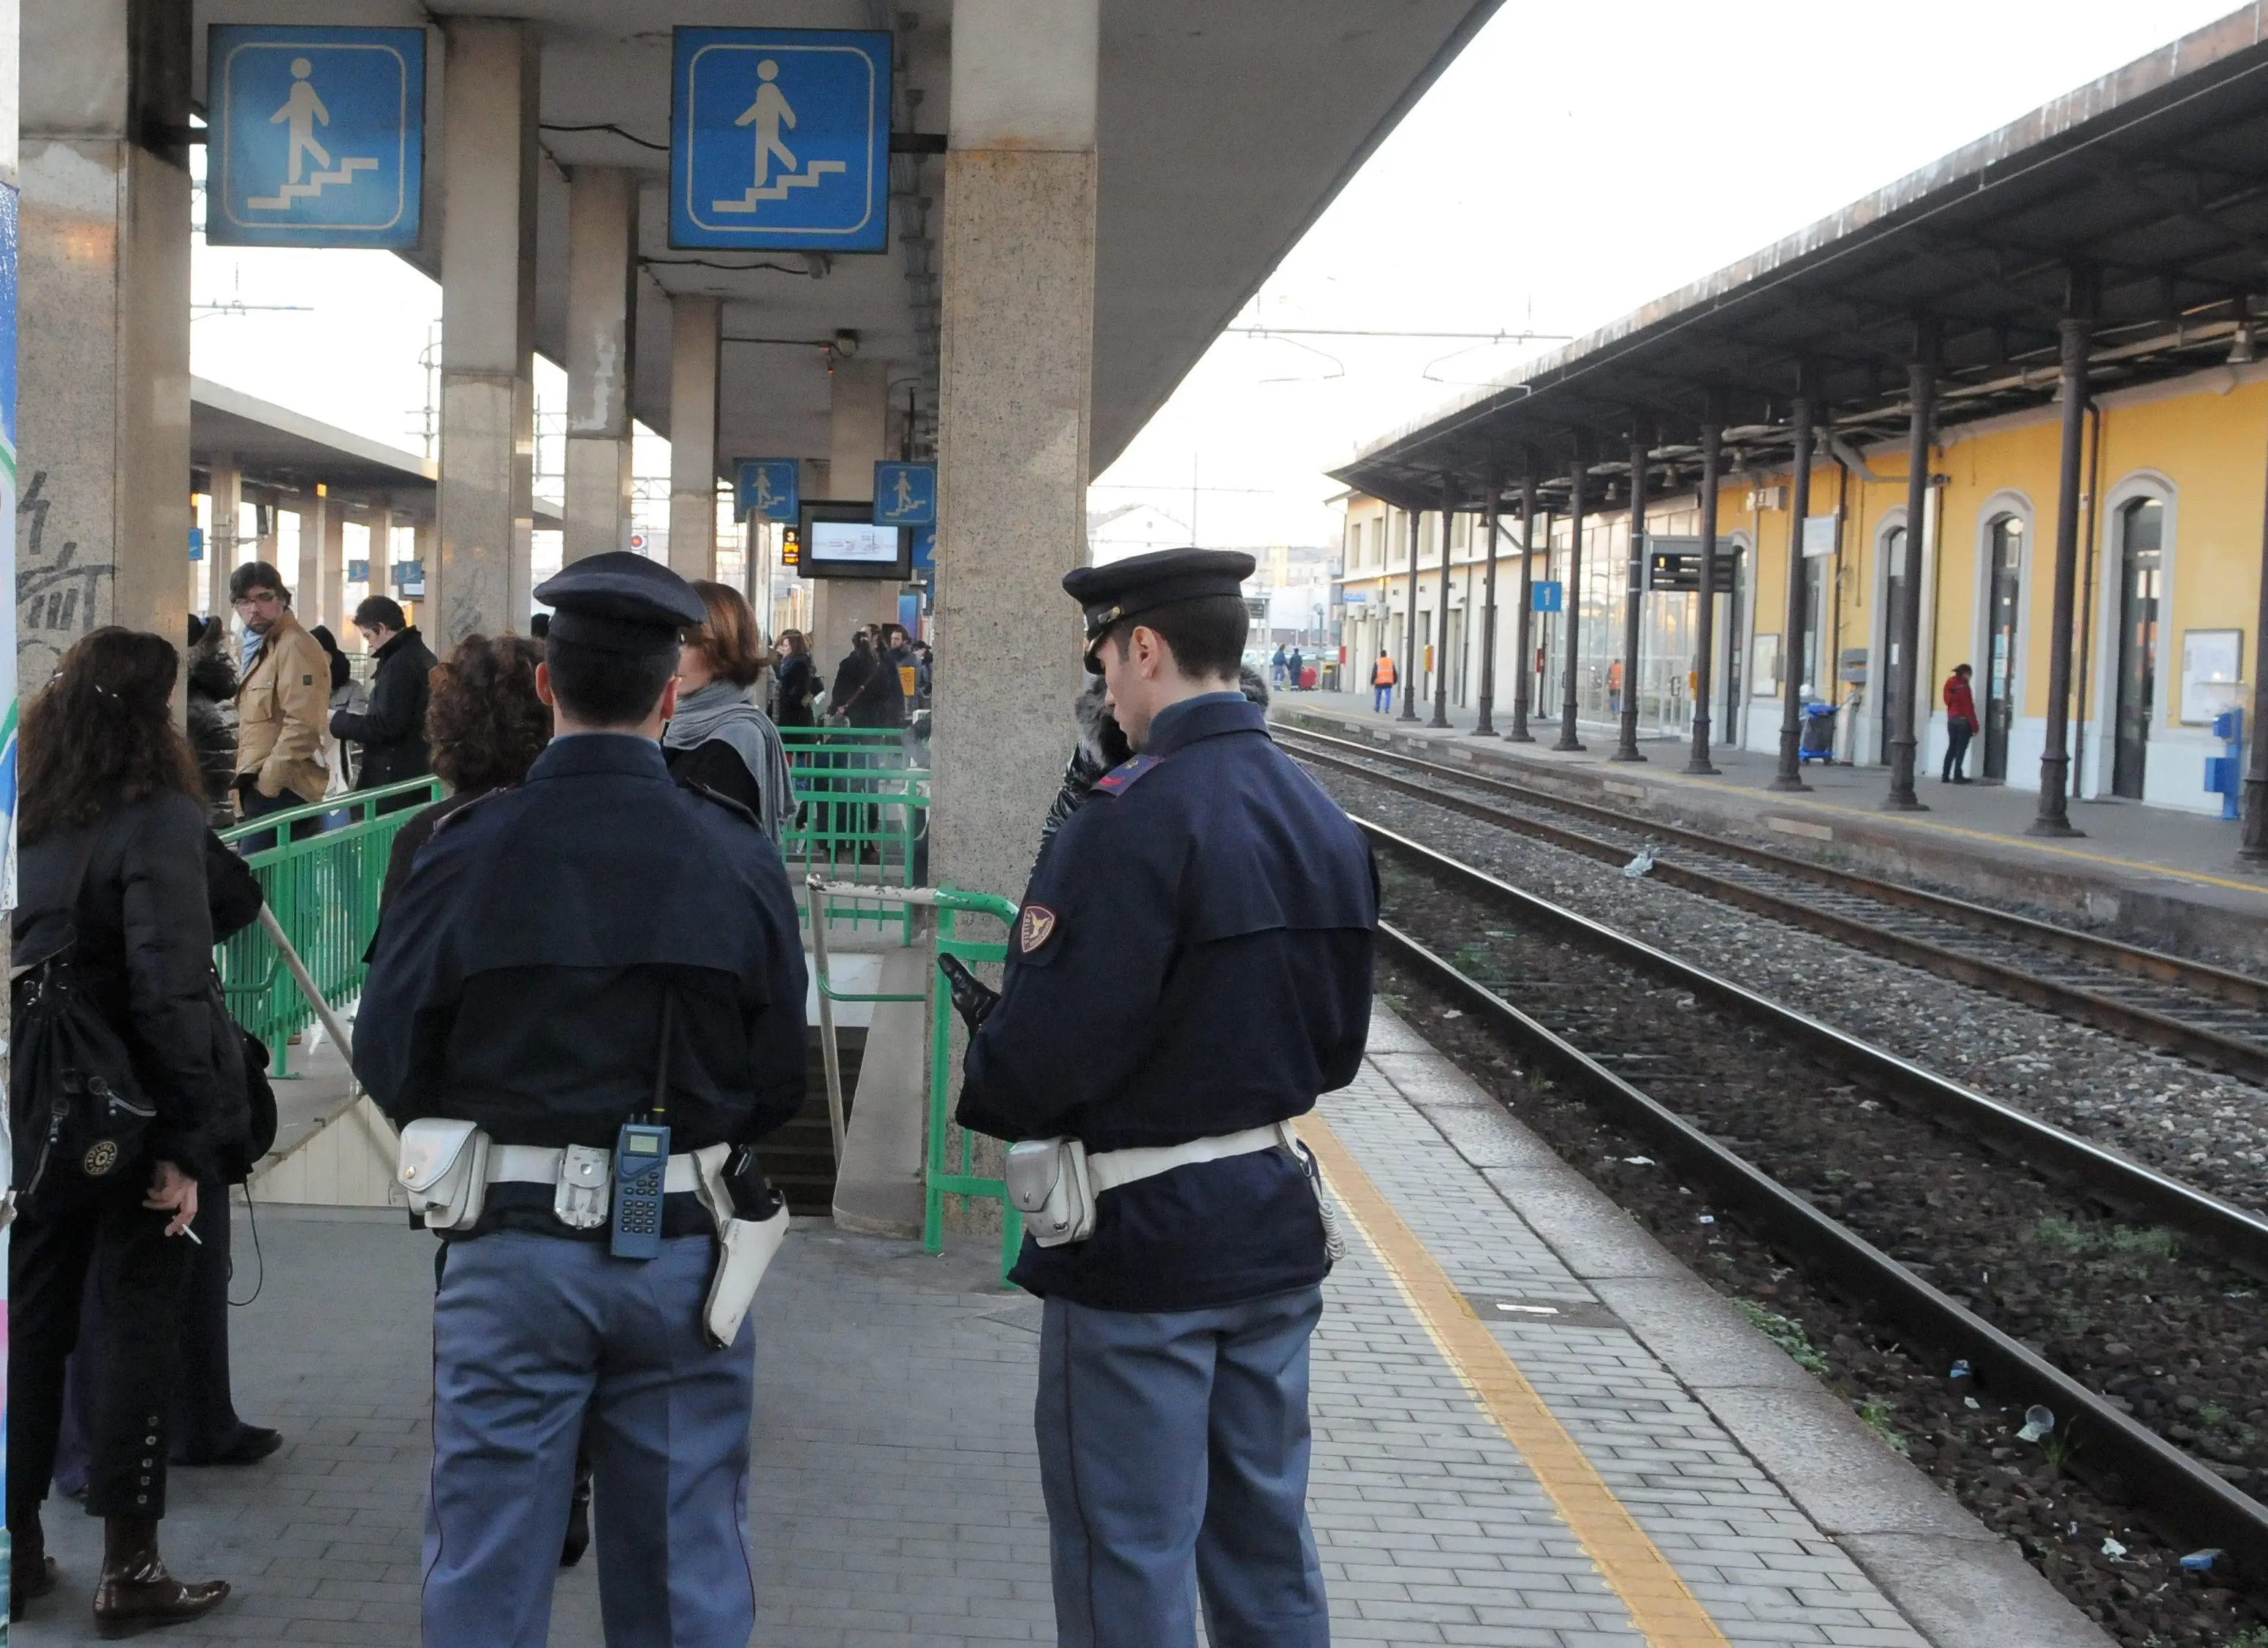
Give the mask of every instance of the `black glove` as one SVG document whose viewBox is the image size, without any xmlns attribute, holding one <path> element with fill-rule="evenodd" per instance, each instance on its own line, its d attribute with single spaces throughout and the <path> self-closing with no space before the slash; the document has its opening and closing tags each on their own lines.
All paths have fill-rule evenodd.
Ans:
<svg viewBox="0 0 2268 1648">
<path fill-rule="evenodd" d="M 999 993 L 978 980 L 958 958 L 947 955 L 939 958 L 939 966 L 947 977 L 954 1007 L 959 1012 L 972 1033 L 980 1028 L 1000 998 Z"/>
</svg>

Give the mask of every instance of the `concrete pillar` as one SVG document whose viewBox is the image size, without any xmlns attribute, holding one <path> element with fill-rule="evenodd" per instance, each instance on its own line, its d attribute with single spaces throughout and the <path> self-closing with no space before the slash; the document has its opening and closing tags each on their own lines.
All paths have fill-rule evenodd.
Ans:
<svg viewBox="0 0 2268 1648">
<path fill-rule="evenodd" d="M 565 562 L 628 547 L 632 501 L 632 418 L 630 398 L 634 373 L 638 187 L 635 174 L 615 167 L 576 167 L 569 181 L 567 399 L 563 554 Z"/>
<path fill-rule="evenodd" d="M 955 0 L 943 224 L 938 614 L 942 668 L 935 691 L 932 878 L 936 882 L 1019 897 L 1072 730 L 1067 707 L 1081 685 L 1079 622 L 1059 580 L 1085 559 L 1095 242 L 1098 0 Z"/>
<path fill-rule="evenodd" d="M 205 548 L 206 590 L 203 603 L 204 612 L 227 619 L 231 614 L 228 591 L 229 577 L 235 564 L 237 534 L 242 505 L 242 472 L 234 453 L 216 453 L 210 464 L 210 512 L 211 526 Z"/>
<path fill-rule="evenodd" d="M 114 622 L 180 640 L 185 626 L 189 442 L 189 184 L 185 149 L 170 138 L 188 127 L 192 33 L 190 6 L 128 0 L 25 0 L 20 12 L 22 59 L 38 71 L 20 77 L 21 177 L 18 344 L 18 678 L 27 693 L 44 685 L 63 650 L 92 628 Z"/>
<path fill-rule="evenodd" d="M 887 454 L 887 366 L 880 360 L 855 358 L 835 360 L 831 373 L 830 451 L 828 496 L 834 499 L 865 500 L 872 497 L 873 466 Z M 859 625 L 895 621 L 899 585 L 889 581 L 855 579 L 814 579 L 814 631 L 826 644 L 814 649 L 828 659 L 828 668 L 848 650 L 850 633 Z"/>
<path fill-rule="evenodd" d="M 438 555 L 426 562 L 434 644 L 440 649 L 469 633 L 524 629 L 530 606 L 534 449 L 532 362 L 535 292 L 538 51 L 534 26 L 518 21 L 452 17 L 446 19 L 442 380 Z"/>
<path fill-rule="evenodd" d="M 717 451 L 722 302 L 714 297 L 674 294 L 671 300 L 671 485 L 667 554 L 670 567 L 689 580 L 715 578 L 718 464 Z"/>
<path fill-rule="evenodd" d="M 302 518 L 302 563 L 312 562 L 315 570 L 312 582 L 320 612 L 343 649 L 350 639 L 347 627 L 351 612 L 345 600 L 344 531 L 346 524 L 346 506 L 337 498 L 319 496 L 310 514 Z M 312 540 L 307 535 L 311 526 L 314 531 Z"/>
</svg>

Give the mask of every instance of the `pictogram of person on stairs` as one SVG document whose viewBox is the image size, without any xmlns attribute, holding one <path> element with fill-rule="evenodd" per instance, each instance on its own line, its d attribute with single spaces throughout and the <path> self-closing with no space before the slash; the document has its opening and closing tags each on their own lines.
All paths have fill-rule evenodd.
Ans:
<svg viewBox="0 0 2268 1648">
<path fill-rule="evenodd" d="M 293 185 L 302 181 L 305 158 L 312 155 L 320 168 L 329 168 L 332 160 L 326 149 L 314 138 L 313 127 L 319 122 L 327 127 L 331 121 L 328 110 L 311 84 L 312 63 L 306 57 L 295 58 L 290 67 L 294 83 L 284 104 L 270 116 L 270 123 L 288 123 L 289 147 L 287 180 Z"/>
</svg>

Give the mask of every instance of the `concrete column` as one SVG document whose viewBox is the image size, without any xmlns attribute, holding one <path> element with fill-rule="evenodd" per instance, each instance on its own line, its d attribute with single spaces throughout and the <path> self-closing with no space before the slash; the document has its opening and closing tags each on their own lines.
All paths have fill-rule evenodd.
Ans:
<svg viewBox="0 0 2268 1648">
<path fill-rule="evenodd" d="M 442 649 L 467 634 L 525 628 L 530 600 L 534 450 L 532 362 L 535 292 L 538 51 L 533 26 L 515 20 L 446 18 L 442 372 L 438 555 L 426 563 L 433 644 Z"/>
<path fill-rule="evenodd" d="M 564 561 L 627 548 L 632 503 L 632 419 L 630 398 L 634 373 L 638 180 L 626 169 L 578 166 L 570 179 L 567 349 L 568 398 L 564 482 Z"/>
<path fill-rule="evenodd" d="M 236 539 L 242 504 L 242 472 L 234 453 L 215 454 L 210 466 L 210 530 L 205 548 L 206 590 L 202 609 L 208 614 L 227 618 L 231 615 L 228 591 L 229 578 L 235 563 Z"/>
<path fill-rule="evenodd" d="M 687 579 L 713 579 L 715 575 L 718 465 L 718 424 L 721 301 L 711 296 L 677 295 L 672 297 L 670 424 L 671 465 L 668 564 Z"/>
<path fill-rule="evenodd" d="M 1085 558 L 1095 242 L 1099 0 L 955 0 L 951 74 L 951 123 L 943 205 L 938 614 L 943 668 L 935 691 L 932 879 L 1019 897 L 1071 732 L 1067 707 L 1081 684 L 1077 615 L 1059 581 Z"/>
<path fill-rule="evenodd" d="M 342 501 L 326 497 L 317 498 L 314 511 L 302 520 L 303 562 L 311 559 L 316 570 L 313 580 L 320 610 L 343 650 L 350 637 L 346 628 L 351 614 L 345 601 L 345 558 L 344 552 L 345 506 Z M 307 533 L 310 524 L 314 529 L 311 552 Z"/>
<path fill-rule="evenodd" d="M 124 0 L 24 0 L 20 15 L 22 60 L 37 70 L 20 77 L 21 173 L 18 344 L 17 677 L 26 693 L 43 687 L 62 651 L 92 628 L 113 622 L 181 640 L 188 601 L 190 187 L 184 148 L 170 137 L 188 127 L 192 34 L 190 7 Z"/>
<path fill-rule="evenodd" d="M 830 372 L 831 408 L 828 497 L 835 499 L 871 500 L 874 464 L 886 458 L 888 416 L 886 364 L 877 359 L 836 359 Z M 896 621 L 899 585 L 887 580 L 814 579 L 814 632 L 826 642 L 814 650 L 828 657 L 828 668 L 848 650 L 850 632 L 859 625 Z"/>
</svg>

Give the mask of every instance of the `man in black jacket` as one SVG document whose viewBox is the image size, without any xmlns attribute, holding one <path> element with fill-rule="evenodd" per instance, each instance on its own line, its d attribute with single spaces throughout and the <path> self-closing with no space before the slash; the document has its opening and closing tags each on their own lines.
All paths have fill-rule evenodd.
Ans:
<svg viewBox="0 0 2268 1648">
<path fill-rule="evenodd" d="M 378 662 L 367 707 L 364 711 L 339 710 L 331 717 L 330 731 L 335 738 L 360 744 L 364 751 L 356 788 L 370 791 L 424 776 L 431 770 L 425 729 L 431 673 L 438 661 L 397 602 L 385 596 L 372 596 L 359 604 L 352 621 Z M 411 795 L 381 806 L 381 812 L 425 805 L 427 798 Z"/>
</svg>

